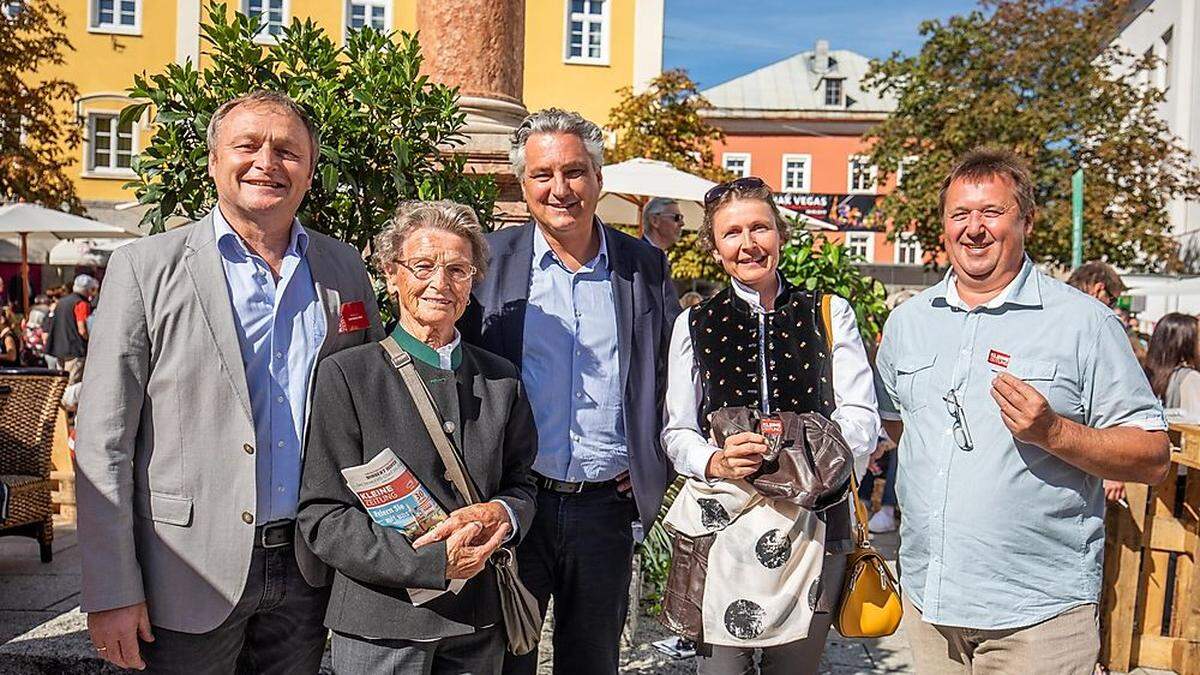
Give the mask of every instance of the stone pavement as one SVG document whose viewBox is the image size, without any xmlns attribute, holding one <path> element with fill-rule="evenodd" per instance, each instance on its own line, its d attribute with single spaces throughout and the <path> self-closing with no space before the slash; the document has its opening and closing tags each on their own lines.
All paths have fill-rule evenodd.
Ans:
<svg viewBox="0 0 1200 675">
<path fill-rule="evenodd" d="M 44 565 L 39 562 L 36 542 L 16 537 L 0 538 L 0 675 L 64 675 L 123 672 L 107 666 L 96 657 L 86 633 L 86 618 L 78 611 L 79 593 L 79 552 L 73 523 L 56 526 L 53 563 Z M 913 672 L 907 644 L 902 636 L 903 626 L 897 635 L 882 639 L 866 640 L 844 639 L 834 633 L 829 638 L 820 673 L 838 675 Z M 694 659 L 673 660 L 654 649 L 650 643 L 668 636 L 653 618 L 643 615 L 638 618 L 633 638 L 623 651 L 621 672 L 642 675 L 682 675 L 696 672 Z M 896 537 L 892 535 L 877 537 L 876 544 L 888 559 L 894 559 Z M 549 649 L 543 649 L 543 673 L 549 673 Z"/>
</svg>

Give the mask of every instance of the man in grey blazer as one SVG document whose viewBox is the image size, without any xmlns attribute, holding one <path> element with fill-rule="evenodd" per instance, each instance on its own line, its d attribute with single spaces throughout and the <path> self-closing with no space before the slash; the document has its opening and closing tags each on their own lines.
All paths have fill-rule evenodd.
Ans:
<svg viewBox="0 0 1200 675">
<path fill-rule="evenodd" d="M 277 93 L 257 92 L 223 104 L 213 116 L 208 130 L 209 172 L 217 186 L 218 206 L 201 221 L 124 246 L 109 262 L 89 352 L 77 426 L 79 529 L 82 559 L 82 611 L 87 612 L 91 638 L 100 655 L 118 666 L 178 673 L 298 673 L 318 671 L 326 633 L 321 624 L 329 590 L 309 585 L 298 567 L 314 559 L 293 532 L 312 374 L 320 358 L 383 336 L 371 286 L 357 250 L 302 227 L 294 217 L 311 183 L 319 146 L 313 124 L 293 101 Z"/>
<path fill-rule="evenodd" d="M 460 325 L 464 339 L 508 359 L 518 367 L 530 399 L 538 434 L 538 454 L 532 469 L 539 489 L 535 519 L 518 550 L 520 576 L 545 610 L 551 596 L 555 603 L 554 670 L 559 673 L 616 673 L 619 653 L 618 643 L 627 610 L 633 543 L 632 522 L 650 527 L 674 474 L 659 442 L 668 342 L 679 305 L 664 254 L 649 244 L 605 226 L 594 216 L 602 184 L 603 135 L 599 127 L 577 114 L 551 108 L 530 115 L 515 134 L 511 158 L 533 220 L 524 226 L 504 229 L 489 235 L 492 257 L 488 275 L 474 288 L 473 301 Z M 537 654 L 506 658 L 505 672 L 534 674 Z"/>
</svg>

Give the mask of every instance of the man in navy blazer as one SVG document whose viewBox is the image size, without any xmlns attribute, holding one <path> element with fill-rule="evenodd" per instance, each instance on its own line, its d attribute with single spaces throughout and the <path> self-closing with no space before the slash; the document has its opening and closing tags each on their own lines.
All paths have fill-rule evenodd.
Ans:
<svg viewBox="0 0 1200 675">
<path fill-rule="evenodd" d="M 603 225 L 594 215 L 601 191 L 603 138 L 600 128 L 575 113 L 550 108 L 530 115 L 515 133 L 510 156 L 533 221 L 488 235 L 492 258 L 487 277 L 477 285 L 462 327 L 463 338 L 512 361 L 519 368 L 531 401 L 538 433 L 538 455 L 533 468 L 539 491 L 535 521 L 517 551 L 521 578 L 545 610 L 551 596 L 555 601 L 555 673 L 617 673 L 619 639 L 628 606 L 635 521 L 648 528 L 659 511 L 665 490 L 674 476 L 659 441 L 669 336 L 679 306 L 664 254 L 652 246 Z M 523 657 L 507 656 L 505 672 L 534 674 L 537 652 Z"/>
</svg>

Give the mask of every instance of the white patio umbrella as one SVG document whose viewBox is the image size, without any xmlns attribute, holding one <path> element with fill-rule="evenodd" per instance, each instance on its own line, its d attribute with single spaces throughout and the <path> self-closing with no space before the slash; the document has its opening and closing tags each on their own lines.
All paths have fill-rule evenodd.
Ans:
<svg viewBox="0 0 1200 675">
<path fill-rule="evenodd" d="M 598 208 L 598 216 L 607 221 L 637 224 L 639 234 L 643 232 L 642 209 L 649 200 L 656 197 L 663 197 L 677 200 L 687 223 L 691 223 L 694 229 L 703 217 L 702 201 L 706 192 L 717 184 L 711 181 L 677 169 L 666 162 L 641 158 L 636 158 L 603 167 L 603 192 Z"/>
<path fill-rule="evenodd" d="M 134 238 L 142 236 L 140 232 L 27 203 L 17 203 L 0 206 L 0 238 L 6 235 L 20 237 L 22 255 L 21 265 L 23 309 L 27 309 L 29 305 L 28 241 L 30 237 L 37 239 L 116 238 Z"/>
<path fill-rule="evenodd" d="M 47 264 L 55 266 L 68 266 L 105 267 L 113 251 L 123 245 L 131 242 L 134 239 L 75 239 L 58 241 L 49 252 L 47 258 Z"/>
</svg>

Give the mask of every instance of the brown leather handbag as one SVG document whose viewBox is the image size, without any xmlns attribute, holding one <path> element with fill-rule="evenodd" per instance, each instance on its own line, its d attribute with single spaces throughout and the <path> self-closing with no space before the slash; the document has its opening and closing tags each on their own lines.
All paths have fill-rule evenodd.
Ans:
<svg viewBox="0 0 1200 675">
<path fill-rule="evenodd" d="M 702 607 L 709 552 L 715 540 L 715 533 L 694 537 L 671 531 L 671 562 L 659 620 L 667 629 L 699 644 L 703 642 L 703 611 Z"/>
<path fill-rule="evenodd" d="M 767 437 L 770 447 L 759 469 L 745 479 L 764 497 L 782 500 L 813 511 L 820 511 L 843 502 L 848 491 L 853 467 L 853 456 L 837 425 L 820 413 L 764 413 L 747 407 L 726 407 L 713 414 L 711 424 L 716 446 L 722 447 L 727 437 L 746 431 L 753 431 Z"/>
</svg>

